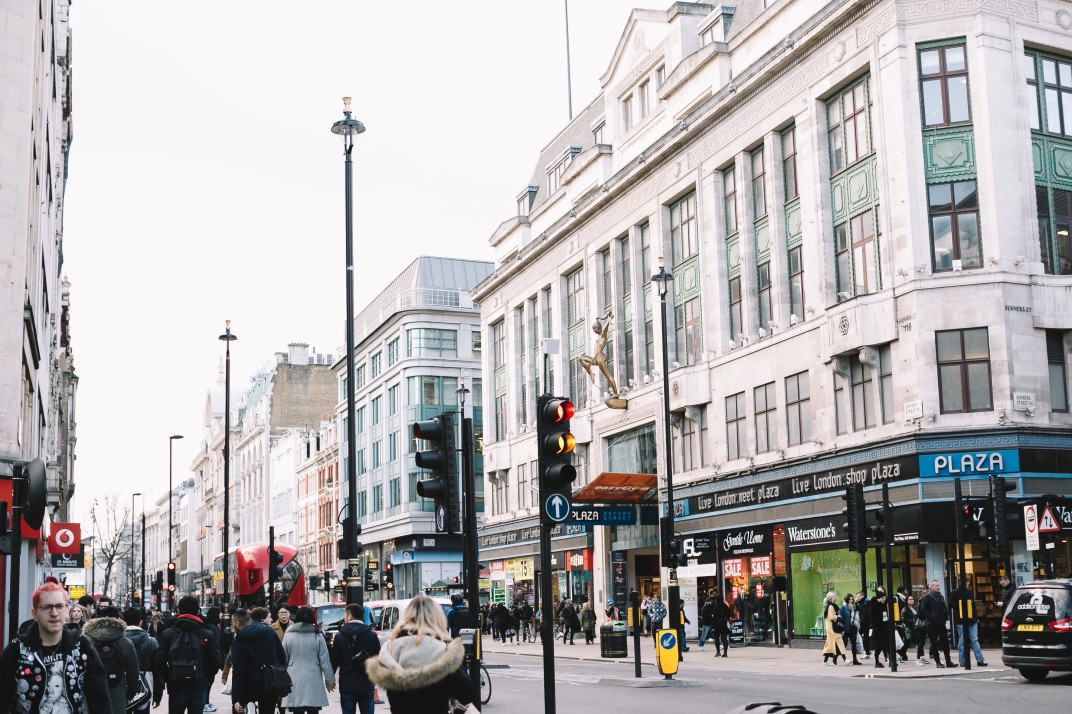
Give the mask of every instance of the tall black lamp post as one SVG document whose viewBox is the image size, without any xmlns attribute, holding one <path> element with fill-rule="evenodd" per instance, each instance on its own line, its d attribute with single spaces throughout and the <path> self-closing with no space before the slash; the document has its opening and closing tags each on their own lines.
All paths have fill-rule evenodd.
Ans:
<svg viewBox="0 0 1072 714">
<path fill-rule="evenodd" d="M 674 523 L 674 507 L 673 470 L 669 381 L 668 324 L 666 298 L 672 274 L 666 270 L 663 256 L 658 257 L 658 272 L 651 277 L 652 282 L 657 282 L 660 298 L 662 325 L 662 362 L 664 417 L 664 443 L 666 476 L 667 506 L 665 525 L 661 538 L 672 540 L 675 532 Z M 668 565 L 668 609 L 672 629 L 680 631 L 680 590 L 678 584 L 676 554 L 670 554 L 671 561 Z M 670 552 L 669 543 L 663 541 L 661 550 L 664 555 Z M 683 648 L 685 643 L 681 641 L 678 648 Z"/>
<path fill-rule="evenodd" d="M 346 437 L 347 445 L 347 462 L 346 467 L 348 514 L 344 520 L 343 551 L 339 557 L 347 559 L 347 603 L 362 604 L 363 598 L 360 577 L 360 562 L 357 550 L 357 518 L 356 509 L 357 495 L 356 450 L 354 353 L 355 342 L 354 325 L 353 264 L 352 152 L 355 137 L 366 130 L 363 123 L 353 118 L 350 106 L 352 97 L 343 97 L 344 118 L 332 124 L 331 131 L 342 138 L 344 154 L 345 190 L 345 259 L 346 319 L 346 383 L 347 417 Z"/>
<path fill-rule="evenodd" d="M 135 574 L 136 567 L 135 544 L 135 521 L 134 516 L 135 502 L 135 498 L 142 495 L 140 491 L 132 494 L 132 506 L 130 514 L 131 532 L 130 561 L 130 600 L 131 606 L 134 606 L 135 600 L 135 594 L 137 586 L 137 578 Z"/>
<path fill-rule="evenodd" d="M 168 563 L 172 562 L 174 558 L 173 537 L 174 524 L 173 519 L 173 445 L 175 440 L 184 438 L 183 435 L 176 434 L 169 437 L 169 507 L 168 511 L 169 521 L 169 533 L 168 542 L 169 546 Z M 167 595 L 168 601 L 168 611 L 174 610 L 174 592 L 169 590 Z"/>
<path fill-rule="evenodd" d="M 225 403 L 223 463 L 224 469 L 223 540 L 223 556 L 222 560 L 223 590 L 223 608 L 225 615 L 229 613 L 230 601 L 229 592 L 229 560 L 230 512 L 230 385 L 231 366 L 230 344 L 238 338 L 230 331 L 230 320 L 226 320 L 226 331 L 218 339 L 225 342 L 226 346 L 225 355 Z"/>
</svg>

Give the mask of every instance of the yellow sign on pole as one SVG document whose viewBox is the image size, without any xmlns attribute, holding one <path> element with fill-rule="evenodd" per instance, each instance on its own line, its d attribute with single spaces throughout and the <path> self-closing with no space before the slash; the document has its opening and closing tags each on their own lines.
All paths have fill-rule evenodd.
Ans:
<svg viewBox="0 0 1072 714">
<path fill-rule="evenodd" d="M 656 632 L 656 657 L 659 672 L 668 678 L 677 673 L 679 661 L 679 650 L 678 631 L 673 629 L 664 629 Z"/>
<path fill-rule="evenodd" d="M 80 598 L 86 594 L 86 589 L 82 586 L 72 585 L 68 587 L 69 596 L 71 600 L 76 600 Z"/>
</svg>

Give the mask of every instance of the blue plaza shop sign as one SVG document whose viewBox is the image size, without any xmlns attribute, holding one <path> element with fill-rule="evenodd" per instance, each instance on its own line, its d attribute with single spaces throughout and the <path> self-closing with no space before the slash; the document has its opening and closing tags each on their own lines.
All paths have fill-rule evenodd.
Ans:
<svg viewBox="0 0 1072 714">
<path fill-rule="evenodd" d="M 995 474 L 1018 473 L 1020 469 L 1018 450 L 996 450 L 994 451 L 977 451 L 940 454 L 925 454 L 919 456 L 919 476 L 924 477 L 983 477 Z"/>
</svg>

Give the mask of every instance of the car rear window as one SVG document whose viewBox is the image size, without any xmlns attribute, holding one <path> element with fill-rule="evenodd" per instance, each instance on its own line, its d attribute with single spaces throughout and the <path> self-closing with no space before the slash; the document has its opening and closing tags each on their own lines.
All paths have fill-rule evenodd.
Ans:
<svg viewBox="0 0 1072 714">
<path fill-rule="evenodd" d="M 1058 619 L 1064 619 L 1072 616 L 1072 599 L 1068 590 L 1061 588 L 1027 588 L 1017 591 L 1013 603 L 1006 615 L 1011 622 L 1023 622 L 1029 620 L 1039 623 L 1051 622 Z"/>
<path fill-rule="evenodd" d="M 322 626 L 328 625 L 344 620 L 345 608 L 341 606 L 336 607 L 322 607 L 317 609 L 317 621 Z"/>
</svg>

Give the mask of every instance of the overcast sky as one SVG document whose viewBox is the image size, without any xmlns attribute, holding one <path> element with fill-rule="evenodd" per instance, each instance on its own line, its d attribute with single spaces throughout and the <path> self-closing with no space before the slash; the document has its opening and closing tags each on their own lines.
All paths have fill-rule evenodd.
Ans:
<svg viewBox="0 0 1072 714">
<path fill-rule="evenodd" d="M 183 478 L 202 441 L 202 409 L 225 349 L 217 338 L 232 319 L 232 386 L 241 394 L 253 373 L 290 342 L 308 342 L 320 351 L 338 353 L 345 340 L 343 163 L 340 140 L 329 129 L 342 115 L 341 96 L 352 95 L 354 115 L 367 125 L 355 148 L 355 307 L 357 312 L 416 256 L 424 254 L 492 260 L 488 239 L 500 222 L 515 213 L 515 199 L 530 179 L 539 152 L 567 122 L 564 0 L 412 2 L 185 0 L 93 0 L 72 3 L 73 137 L 65 206 L 64 271 L 71 282 L 73 356 L 79 378 L 74 514 L 86 522 L 93 496 L 145 492 L 147 505 L 167 491 L 169 434 L 186 435 L 175 446 L 175 482 Z M 667 9 L 668 1 L 570 0 L 569 9 L 574 112 L 592 101 L 633 6 Z"/>
</svg>

